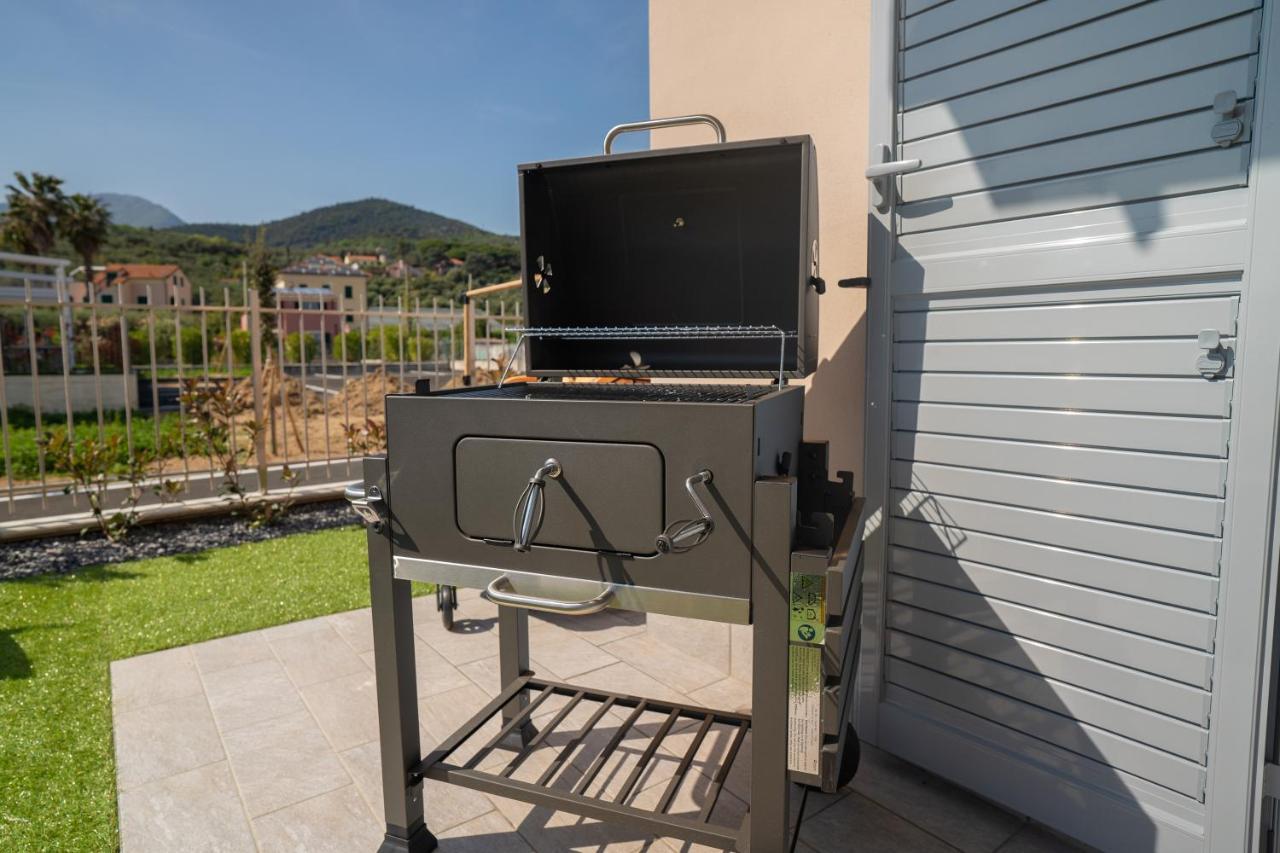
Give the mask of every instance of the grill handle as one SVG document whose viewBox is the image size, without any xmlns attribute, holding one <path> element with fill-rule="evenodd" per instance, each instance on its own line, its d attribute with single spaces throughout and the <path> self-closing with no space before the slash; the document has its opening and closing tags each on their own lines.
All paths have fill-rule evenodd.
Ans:
<svg viewBox="0 0 1280 853">
<path fill-rule="evenodd" d="M 505 575 L 500 576 L 489 583 L 483 594 L 486 599 L 496 604 L 517 607 L 544 612 L 566 615 L 582 616 L 597 613 L 607 608 L 614 596 L 616 588 L 613 584 L 608 585 L 601 593 L 589 599 L 580 601 L 567 601 L 515 593 L 511 588 L 509 581 Z"/>
<path fill-rule="evenodd" d="M 722 122 L 715 117 L 707 114 L 692 115 L 654 119 L 620 124 L 610 129 L 606 135 L 603 148 L 606 155 L 611 154 L 612 144 L 616 137 L 624 133 L 678 126 L 705 124 L 713 128 L 717 135 L 718 143 L 723 144 L 727 139 L 727 132 Z"/>
<path fill-rule="evenodd" d="M 546 478 L 558 478 L 562 470 L 560 463 L 555 458 L 548 458 L 532 476 L 517 502 L 513 515 L 513 547 L 518 552 L 525 552 L 529 550 L 532 539 L 541 525 L 544 507 L 543 492 Z"/>
<path fill-rule="evenodd" d="M 713 474 L 709 469 L 703 469 L 686 479 L 685 488 L 699 514 L 698 519 L 674 521 L 657 537 L 655 545 L 658 551 L 663 554 L 684 552 L 701 544 L 708 539 L 714 528 L 714 522 L 704 503 L 695 491 L 695 485 L 706 485 L 712 482 Z"/>
</svg>

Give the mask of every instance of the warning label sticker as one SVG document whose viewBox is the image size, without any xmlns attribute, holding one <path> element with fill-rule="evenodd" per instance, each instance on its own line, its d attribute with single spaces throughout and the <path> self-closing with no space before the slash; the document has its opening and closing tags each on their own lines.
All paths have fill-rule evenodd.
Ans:
<svg viewBox="0 0 1280 853">
<path fill-rule="evenodd" d="M 815 775 L 819 773 L 821 742 L 821 649 L 817 646 L 790 644 L 789 649 L 788 674 L 788 696 L 789 702 L 788 725 L 788 769 Z"/>
<path fill-rule="evenodd" d="M 826 602 L 825 576 L 812 574 L 790 573 L 790 604 L 789 639 L 793 642 L 820 644 L 824 643 L 824 630 L 826 619 Z"/>
</svg>

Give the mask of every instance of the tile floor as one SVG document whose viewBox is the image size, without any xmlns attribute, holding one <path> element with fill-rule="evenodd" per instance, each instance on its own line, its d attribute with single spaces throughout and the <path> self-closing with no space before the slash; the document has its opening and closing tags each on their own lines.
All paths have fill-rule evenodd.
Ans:
<svg viewBox="0 0 1280 853">
<path fill-rule="evenodd" d="M 362 609 L 114 662 L 112 678 L 121 833 L 123 851 L 375 851 L 382 831 L 370 613 Z M 838 796 L 811 795 L 797 849 L 805 853 L 947 851 L 974 853 L 1041 853 L 1079 849 L 1022 819 L 868 746 L 852 788 Z M 745 710 L 749 686 L 693 659 L 673 662 L 671 650 L 649 635 L 641 615 L 610 612 L 583 620 L 530 620 L 533 667 L 539 674 L 587 686 Z M 703 848 L 429 781 L 425 793 L 430 825 L 445 851 L 682 851 Z M 498 691 L 496 609 L 463 591 L 459 630 L 443 632 L 430 597 L 414 601 L 423 749 L 438 743 Z M 662 794 L 694 732 L 675 729 L 640 781 L 637 804 Z M 640 721 L 637 737 L 624 742 L 616 763 L 600 774 L 604 788 L 619 786 L 661 719 Z M 730 777 L 715 815 L 735 824 L 744 808 L 745 779 Z M 672 811 L 697 808 L 698 775 L 677 794 Z M 584 771 L 591 757 L 585 748 L 570 759 L 561 775 L 571 780 Z M 707 736 L 694 767 L 710 759 L 729 739 Z M 553 751 L 531 755 L 518 772 L 541 773 Z M 557 703 L 548 700 L 537 719 L 554 715 Z M 562 724 L 571 735 L 576 709 Z"/>
</svg>

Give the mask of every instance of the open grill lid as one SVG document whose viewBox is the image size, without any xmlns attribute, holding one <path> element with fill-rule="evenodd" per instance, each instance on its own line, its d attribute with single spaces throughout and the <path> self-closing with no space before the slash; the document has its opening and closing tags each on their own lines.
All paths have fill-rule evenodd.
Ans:
<svg viewBox="0 0 1280 853">
<path fill-rule="evenodd" d="M 610 132 L 604 156 L 520 165 L 522 275 L 529 333 L 525 343 L 530 374 L 541 376 L 588 375 L 805 376 L 816 367 L 818 270 L 816 174 L 812 141 L 806 136 L 723 143 L 723 127 L 710 116 L 694 116 L 622 125 Z M 720 134 L 721 144 L 609 154 L 609 143 L 620 132 L 696 122 L 712 124 Z"/>
</svg>

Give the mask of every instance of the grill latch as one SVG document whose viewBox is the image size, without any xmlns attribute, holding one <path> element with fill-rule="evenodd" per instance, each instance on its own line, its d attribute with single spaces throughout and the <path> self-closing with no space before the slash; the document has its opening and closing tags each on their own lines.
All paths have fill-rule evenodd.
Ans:
<svg viewBox="0 0 1280 853">
<path fill-rule="evenodd" d="M 713 481 L 713 473 L 705 468 L 686 479 L 685 488 L 700 515 L 697 519 L 676 521 L 671 524 L 657 537 L 656 548 L 662 554 L 683 552 L 701 544 L 708 539 L 714 528 L 714 523 L 705 505 L 695 490 L 696 484 L 704 487 Z"/>
<path fill-rule="evenodd" d="M 347 486 L 344 491 L 344 496 L 358 516 L 367 524 L 373 526 L 375 531 L 380 531 L 386 520 L 386 504 L 379 488 L 375 484 L 367 487 L 359 483 L 354 483 Z"/>
</svg>

